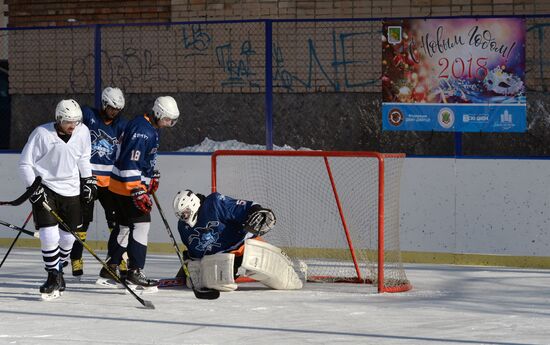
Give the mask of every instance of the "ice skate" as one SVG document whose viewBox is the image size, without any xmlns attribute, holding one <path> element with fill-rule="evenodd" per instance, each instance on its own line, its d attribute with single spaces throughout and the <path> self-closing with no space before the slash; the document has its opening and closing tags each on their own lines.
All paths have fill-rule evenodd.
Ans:
<svg viewBox="0 0 550 345">
<path fill-rule="evenodd" d="M 53 271 L 48 271 L 48 276 L 46 282 L 40 287 L 41 299 L 47 301 L 48 301 L 61 297 L 60 286 L 61 280 L 61 276 L 60 272 L 56 270 L 51 270 Z"/>
<path fill-rule="evenodd" d="M 136 292 L 143 294 L 149 294 L 158 292 L 159 281 L 152 279 L 148 279 L 143 272 L 139 269 L 129 269 L 126 279 L 126 282 L 131 289 Z"/>
<path fill-rule="evenodd" d="M 96 280 L 96 284 L 104 287 L 113 288 L 123 288 L 123 287 L 103 266 L 99 274 L 99 278 Z M 108 265 L 111 271 L 113 271 L 116 275 L 117 271 L 117 265 L 114 264 L 110 264 Z"/>
</svg>

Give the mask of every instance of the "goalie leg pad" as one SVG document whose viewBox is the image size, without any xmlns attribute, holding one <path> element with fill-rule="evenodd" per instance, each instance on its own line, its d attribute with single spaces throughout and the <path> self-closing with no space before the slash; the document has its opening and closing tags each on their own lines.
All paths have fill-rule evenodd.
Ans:
<svg viewBox="0 0 550 345">
<path fill-rule="evenodd" d="M 201 260 L 198 260 L 194 261 L 190 261 L 187 263 L 187 267 L 194 286 L 197 288 L 201 288 L 204 287 L 201 277 Z M 186 283 L 187 286 L 191 286 L 191 284 L 188 280 Z"/>
<path fill-rule="evenodd" d="M 283 290 L 292 289 L 301 289 L 303 284 L 293 267 L 292 261 L 283 253 L 281 249 L 265 242 L 259 241 L 252 239 L 245 240 L 245 247 L 243 261 L 241 267 L 245 268 L 247 276 L 254 279 L 271 288 Z"/>
<path fill-rule="evenodd" d="M 218 254 L 204 256 L 201 261 L 201 275 L 202 281 L 205 287 L 224 292 L 233 291 L 237 289 L 237 285 L 234 280 L 234 261 L 235 255 L 230 253 L 216 253 Z"/>
</svg>

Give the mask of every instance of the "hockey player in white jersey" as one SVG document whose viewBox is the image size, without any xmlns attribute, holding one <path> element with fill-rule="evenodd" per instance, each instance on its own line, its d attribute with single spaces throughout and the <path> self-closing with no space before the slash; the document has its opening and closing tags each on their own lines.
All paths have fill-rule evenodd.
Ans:
<svg viewBox="0 0 550 345">
<path fill-rule="evenodd" d="M 42 184 L 29 199 L 32 204 L 35 225 L 39 232 L 43 259 L 48 276 L 46 281 L 40 288 L 43 299 L 51 299 L 59 297 L 61 292 L 65 290 L 65 282 L 63 278 L 63 266 L 68 264 L 70 252 L 75 239 L 72 234 L 59 227 L 56 219 L 42 206 L 45 201 L 65 222 L 73 230 L 78 232 L 82 224 L 80 200 L 81 196 L 92 201 L 96 197 L 97 187 L 92 178 L 90 159 L 91 146 L 90 141 L 90 133 L 87 127 L 81 123 L 82 119 L 82 112 L 78 103 L 73 99 L 59 101 L 55 111 L 55 122 L 47 123 L 36 128 L 31 134 L 21 154 L 19 165 L 19 170 L 25 184 L 30 187 L 36 176 L 41 176 Z M 80 176 L 87 182 L 81 185 Z"/>
<path fill-rule="evenodd" d="M 302 277 L 294 269 L 292 261 L 282 250 L 264 241 L 259 238 L 274 227 L 276 220 L 273 212 L 251 201 L 234 199 L 219 193 L 213 193 L 205 197 L 188 190 L 184 190 L 177 193 L 173 203 L 175 213 L 179 220 L 178 228 L 182 241 L 187 248 L 188 270 L 191 276 L 193 284 L 196 288 L 204 287 L 221 291 L 233 291 L 238 287 L 234 280 L 240 267 L 244 271 L 244 275 L 254 279 L 273 289 L 299 289 L 303 287 Z"/>
</svg>

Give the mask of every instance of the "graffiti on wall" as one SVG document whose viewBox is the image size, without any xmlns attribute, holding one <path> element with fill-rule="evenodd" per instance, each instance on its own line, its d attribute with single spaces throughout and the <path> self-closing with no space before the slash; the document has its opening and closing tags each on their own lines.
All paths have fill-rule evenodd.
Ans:
<svg viewBox="0 0 550 345">
<path fill-rule="evenodd" d="M 169 73 L 167 67 L 154 61 L 152 52 L 146 49 L 127 48 L 118 53 L 102 51 L 102 84 L 107 85 L 116 85 L 122 89 L 126 89 L 138 82 L 146 84 L 155 81 L 169 81 Z M 81 93 L 93 91 L 94 87 L 94 72 L 95 54 L 89 54 L 84 57 L 73 59 L 69 78 L 72 92 Z"/>
</svg>

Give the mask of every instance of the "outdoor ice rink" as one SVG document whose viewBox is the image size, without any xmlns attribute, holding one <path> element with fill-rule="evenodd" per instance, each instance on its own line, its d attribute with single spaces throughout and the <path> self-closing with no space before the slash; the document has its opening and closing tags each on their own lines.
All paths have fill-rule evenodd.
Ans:
<svg viewBox="0 0 550 345">
<path fill-rule="evenodd" d="M 38 290 L 45 277 L 39 249 L 21 249 L 15 248 L 0 269 L 0 344 L 494 344 L 550 344 L 550 270 L 462 266 L 406 265 L 406 271 L 414 287 L 410 292 L 395 294 L 377 294 L 369 287 L 345 284 L 307 284 L 302 291 L 272 291 L 258 284 L 242 284 L 236 292 L 222 294 L 218 300 L 197 300 L 189 289 L 164 289 L 155 294 L 141 296 L 155 303 L 156 310 L 144 309 L 133 297 L 120 290 L 105 289 L 93 284 L 100 266 L 90 255 L 85 256 L 85 276 L 78 284 L 67 274 L 67 290 L 61 298 L 50 302 L 40 301 Z M 175 255 L 149 255 L 145 272 L 152 277 L 169 277 L 177 271 L 178 261 Z M 0 256 L 4 256 L 7 248 L 0 248 Z"/>
</svg>

